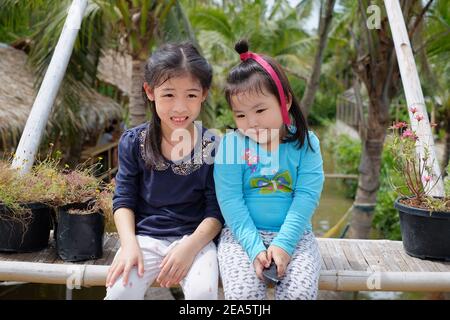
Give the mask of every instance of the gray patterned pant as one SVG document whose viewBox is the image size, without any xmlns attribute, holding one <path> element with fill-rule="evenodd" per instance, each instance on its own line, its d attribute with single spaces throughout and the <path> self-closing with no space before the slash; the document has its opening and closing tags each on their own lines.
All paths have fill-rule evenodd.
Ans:
<svg viewBox="0 0 450 320">
<path fill-rule="evenodd" d="M 218 256 L 220 272 L 226 300 L 262 300 L 266 298 L 266 286 L 265 282 L 259 279 L 256 274 L 253 265 L 249 260 L 248 256 L 240 244 L 236 241 L 229 228 L 224 228 L 222 231 L 218 248 Z M 317 242 L 312 232 L 305 232 L 301 240 L 297 245 L 295 250 L 292 256 L 285 275 L 279 284 L 275 287 L 275 300 L 311 300 L 316 299 L 317 295 L 318 285 L 321 263 L 321 258 Z M 260 231 L 261 237 L 265 245 L 268 245 L 277 234 L 274 232 Z"/>
</svg>

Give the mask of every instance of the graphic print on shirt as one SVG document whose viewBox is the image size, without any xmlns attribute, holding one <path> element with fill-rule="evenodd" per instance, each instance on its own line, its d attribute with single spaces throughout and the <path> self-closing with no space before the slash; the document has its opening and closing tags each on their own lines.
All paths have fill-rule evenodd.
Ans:
<svg viewBox="0 0 450 320">
<path fill-rule="evenodd" d="M 244 159 L 246 163 L 250 168 L 251 172 L 252 173 L 256 172 L 259 159 L 259 157 L 258 155 L 254 155 L 252 150 L 248 148 L 244 150 L 246 151 L 245 152 L 243 157 L 242 155 L 242 159 Z"/>
<path fill-rule="evenodd" d="M 257 177 L 250 179 L 250 184 L 251 188 L 260 188 L 259 193 L 264 194 L 269 194 L 274 193 L 278 191 L 283 192 L 292 192 L 292 178 L 288 170 L 278 173 L 272 178 L 268 178 L 267 176 Z"/>
</svg>

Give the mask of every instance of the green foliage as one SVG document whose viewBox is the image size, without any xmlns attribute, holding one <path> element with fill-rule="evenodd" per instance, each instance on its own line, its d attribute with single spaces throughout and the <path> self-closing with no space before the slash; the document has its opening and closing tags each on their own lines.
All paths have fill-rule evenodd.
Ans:
<svg viewBox="0 0 450 320">
<path fill-rule="evenodd" d="M 327 94 L 327 90 L 321 86 L 317 92 L 315 98 L 313 106 L 310 113 L 308 117 L 308 123 L 311 125 L 323 125 L 327 120 L 334 119 L 336 115 L 336 95 Z"/>
<path fill-rule="evenodd" d="M 401 236 L 398 212 L 394 207 L 394 201 L 399 195 L 392 187 L 393 183 L 398 185 L 398 181 L 401 180 L 401 176 L 393 169 L 395 165 L 395 160 L 392 154 L 385 147 L 382 154 L 382 162 L 380 176 L 380 188 L 377 194 L 377 205 L 376 203 L 374 218 L 372 223 L 374 228 L 380 233 L 381 237 L 385 239 L 397 240 L 401 240 Z"/>
<path fill-rule="evenodd" d="M 252 51 L 272 56 L 283 66 L 285 67 L 296 95 L 299 100 L 304 89 L 304 80 L 310 71 L 313 50 L 316 39 L 310 36 L 301 28 L 303 20 L 311 11 L 311 4 L 303 0 L 295 9 L 286 1 L 277 1 L 270 9 L 266 1 L 227 1 L 222 4 L 210 2 L 185 1 L 189 18 L 203 53 L 212 66 L 214 74 L 214 84 L 210 91 L 209 107 L 202 110 L 202 119 L 205 123 L 219 129 L 234 125 L 230 114 L 228 105 L 223 97 L 223 90 L 227 74 L 231 68 L 239 63 L 239 56 L 234 50 L 234 43 L 241 38 L 248 38 Z"/>
<path fill-rule="evenodd" d="M 346 174 L 358 174 L 358 166 L 360 161 L 361 149 L 361 145 L 358 141 L 351 138 L 347 135 L 343 134 L 336 136 L 330 131 L 325 136 L 324 143 L 326 148 L 330 151 L 333 157 L 335 172 Z M 344 179 L 342 183 L 344 184 L 347 198 L 354 198 L 356 194 L 357 180 L 351 179 Z"/>
<path fill-rule="evenodd" d="M 383 184 L 380 188 L 377 195 L 377 204 L 375 208 L 375 212 L 373 222 L 372 222 L 374 227 L 380 234 L 382 239 L 401 240 L 401 236 L 398 211 L 394 207 L 394 202 L 398 195 L 387 185 Z"/>
</svg>

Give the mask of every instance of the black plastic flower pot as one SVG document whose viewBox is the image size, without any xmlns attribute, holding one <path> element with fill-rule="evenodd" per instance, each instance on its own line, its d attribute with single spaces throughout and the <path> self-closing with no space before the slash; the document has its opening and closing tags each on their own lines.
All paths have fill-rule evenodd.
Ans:
<svg viewBox="0 0 450 320">
<path fill-rule="evenodd" d="M 85 203 L 77 203 L 59 207 L 57 211 L 56 242 L 57 253 L 62 260 L 74 262 L 101 258 L 103 253 L 104 216 L 101 212 L 87 213 L 69 213 L 70 210 L 87 210 L 92 204 L 90 201 Z"/>
<path fill-rule="evenodd" d="M 407 254 L 411 256 L 423 259 L 439 260 L 450 261 L 450 212 L 431 212 L 424 209 L 407 206 L 400 202 L 403 198 L 398 198 L 394 204 L 399 213 L 403 246 Z"/>
<path fill-rule="evenodd" d="M 48 246 L 50 231 L 52 227 L 52 219 L 51 215 L 52 209 L 44 204 L 38 203 L 25 204 L 22 206 L 31 210 L 23 215 L 16 215 L 11 209 L 0 203 L 0 252 L 20 253 L 25 252 L 33 252 L 41 250 Z"/>
</svg>

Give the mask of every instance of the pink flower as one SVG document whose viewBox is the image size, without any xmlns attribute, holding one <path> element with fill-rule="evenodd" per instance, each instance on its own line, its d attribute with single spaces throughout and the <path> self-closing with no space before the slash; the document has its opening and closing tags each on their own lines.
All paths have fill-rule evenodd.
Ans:
<svg viewBox="0 0 450 320">
<path fill-rule="evenodd" d="M 423 120 L 424 117 L 422 113 L 416 113 L 415 115 L 415 119 L 420 122 L 422 120 Z"/>
<path fill-rule="evenodd" d="M 432 176 L 428 175 L 424 175 L 426 176 L 423 176 L 423 181 L 427 183 L 431 181 L 432 180 Z"/>
<path fill-rule="evenodd" d="M 408 138 L 413 140 L 417 140 L 418 138 L 414 132 L 409 129 L 408 129 L 404 131 L 402 135 L 402 138 Z"/>
<path fill-rule="evenodd" d="M 411 107 L 410 110 L 414 115 L 417 111 L 417 108 L 415 107 Z"/>
<path fill-rule="evenodd" d="M 407 123 L 405 122 L 397 122 L 399 123 L 394 123 L 392 127 L 391 128 L 395 129 L 399 129 L 408 127 Z"/>
</svg>

